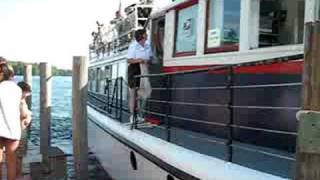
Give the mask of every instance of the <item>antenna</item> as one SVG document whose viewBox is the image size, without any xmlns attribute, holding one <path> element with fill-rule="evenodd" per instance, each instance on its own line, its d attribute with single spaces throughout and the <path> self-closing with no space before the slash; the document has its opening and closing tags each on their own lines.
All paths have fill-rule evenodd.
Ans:
<svg viewBox="0 0 320 180">
<path fill-rule="evenodd" d="M 119 14 L 121 14 L 122 2 L 122 0 L 119 0 L 119 9 L 118 10 Z"/>
</svg>

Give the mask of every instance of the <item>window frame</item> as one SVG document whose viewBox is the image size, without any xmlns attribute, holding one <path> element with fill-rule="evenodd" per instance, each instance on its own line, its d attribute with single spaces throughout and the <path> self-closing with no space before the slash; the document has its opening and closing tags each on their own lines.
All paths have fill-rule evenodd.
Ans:
<svg viewBox="0 0 320 180">
<path fill-rule="evenodd" d="M 188 1 L 179 5 L 174 8 L 175 10 L 175 16 L 174 27 L 174 44 L 173 57 L 179 57 L 192 56 L 196 55 L 197 49 L 197 47 L 196 46 L 196 50 L 192 51 L 176 52 L 176 47 L 178 24 L 178 16 L 180 11 L 187 8 L 192 6 L 198 4 L 198 0 L 192 0 Z M 197 45 L 198 38 L 196 34 L 196 43 Z M 197 23 L 198 21 L 198 16 L 197 18 Z"/>
<path fill-rule="evenodd" d="M 218 47 L 208 48 L 208 34 L 210 19 L 210 9 L 212 1 L 213 0 L 208 0 L 207 3 L 206 7 L 205 28 L 205 42 L 204 40 L 205 45 L 204 50 L 204 54 L 220 53 L 224 53 L 231 52 L 240 51 L 240 42 L 241 38 L 240 36 L 240 32 L 239 33 L 239 41 L 237 45 L 225 45 Z M 241 0 L 240 1 L 240 21 L 241 19 Z M 241 23 L 239 21 L 240 25 L 239 28 L 241 25 Z M 240 31 L 240 28 L 239 30 Z"/>
</svg>

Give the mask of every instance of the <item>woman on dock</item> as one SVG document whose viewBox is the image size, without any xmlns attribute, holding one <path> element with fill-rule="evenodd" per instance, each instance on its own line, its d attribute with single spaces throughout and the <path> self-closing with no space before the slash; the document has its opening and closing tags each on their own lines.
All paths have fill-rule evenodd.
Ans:
<svg viewBox="0 0 320 180">
<path fill-rule="evenodd" d="M 0 163 L 3 159 L 3 153 L 4 147 L 6 152 L 7 168 L 7 174 L 8 180 L 16 180 L 16 149 L 18 148 L 19 142 L 21 135 L 20 112 L 20 104 L 22 95 L 22 91 L 12 79 L 14 74 L 11 67 L 5 63 L 0 64 L 0 131 Z M 0 180 L 1 178 L 1 162 L 0 164 Z"/>
</svg>

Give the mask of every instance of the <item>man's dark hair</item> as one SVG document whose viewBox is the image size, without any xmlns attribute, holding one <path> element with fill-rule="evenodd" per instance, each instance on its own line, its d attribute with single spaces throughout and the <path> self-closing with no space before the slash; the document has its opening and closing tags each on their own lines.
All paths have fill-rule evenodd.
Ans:
<svg viewBox="0 0 320 180">
<path fill-rule="evenodd" d="M 5 63 L 1 64 L 0 65 L 0 73 L 3 73 L 3 79 L 2 79 L 3 81 L 7 80 L 11 80 L 13 78 L 14 74 L 14 72 L 11 66 Z"/>
<path fill-rule="evenodd" d="M 140 29 L 136 31 L 135 32 L 135 38 L 137 42 L 141 41 L 143 39 L 143 35 L 146 34 L 146 30 L 144 29 Z"/>
<path fill-rule="evenodd" d="M 31 92 L 31 86 L 27 83 L 23 81 L 22 81 L 17 84 L 20 88 L 21 88 L 23 92 Z"/>
</svg>

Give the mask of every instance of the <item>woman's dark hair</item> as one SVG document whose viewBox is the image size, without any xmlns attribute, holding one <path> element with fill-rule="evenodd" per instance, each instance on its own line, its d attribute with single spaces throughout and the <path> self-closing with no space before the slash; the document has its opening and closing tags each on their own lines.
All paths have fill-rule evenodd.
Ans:
<svg viewBox="0 0 320 180">
<path fill-rule="evenodd" d="M 2 81 L 5 80 L 9 80 L 13 78 L 14 74 L 13 68 L 9 65 L 5 63 L 4 64 L 0 64 L 0 73 L 3 73 L 3 77 Z"/>
<path fill-rule="evenodd" d="M 7 63 L 6 59 L 0 56 L 0 64 L 6 64 Z"/>
<path fill-rule="evenodd" d="M 23 81 L 22 81 L 17 84 L 22 90 L 22 92 L 31 92 L 31 88 L 29 84 Z"/>
<path fill-rule="evenodd" d="M 144 29 L 140 29 L 136 31 L 135 32 L 135 38 L 137 42 L 141 41 L 144 37 L 144 34 L 146 34 L 146 30 Z"/>
</svg>

